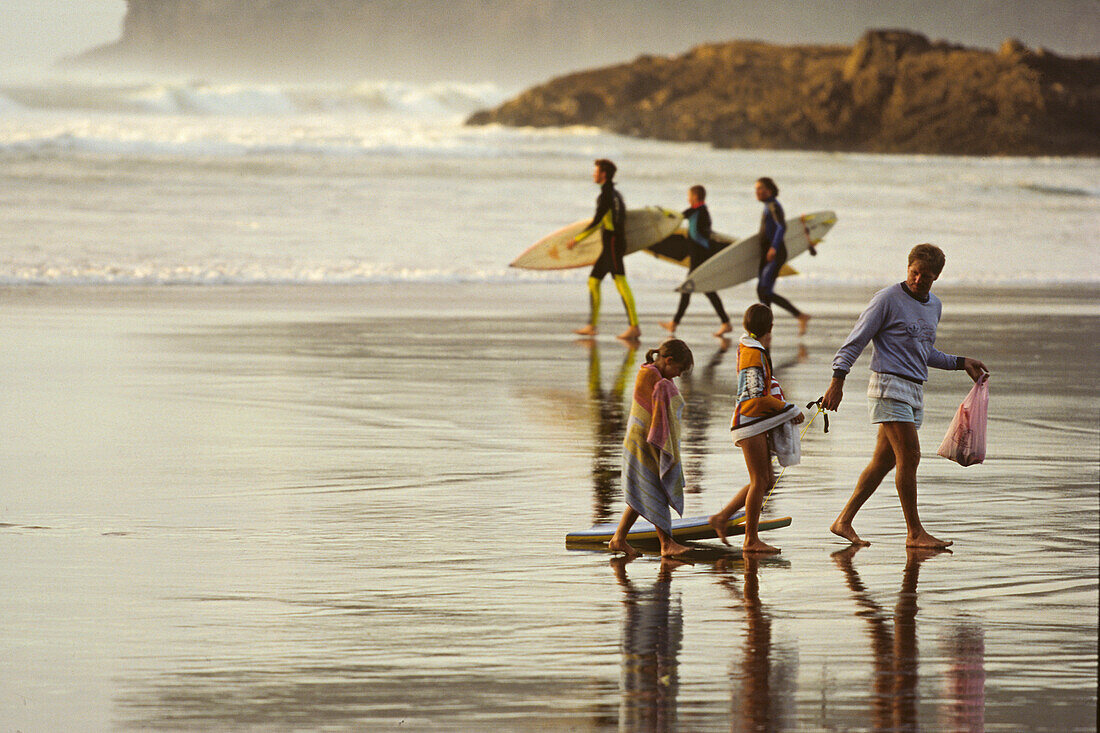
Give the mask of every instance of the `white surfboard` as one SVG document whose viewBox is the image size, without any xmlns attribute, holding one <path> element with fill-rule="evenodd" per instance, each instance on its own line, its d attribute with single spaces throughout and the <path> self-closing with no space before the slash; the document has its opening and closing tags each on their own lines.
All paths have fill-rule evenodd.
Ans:
<svg viewBox="0 0 1100 733">
<path fill-rule="evenodd" d="M 757 233 L 724 248 L 690 273 L 684 281 L 676 290 L 681 293 L 702 292 L 711 292 L 735 286 L 757 277 L 760 258 L 759 234 Z M 838 220 L 834 211 L 822 211 L 802 215 L 796 218 L 787 220 L 787 229 L 784 240 L 788 255 L 788 261 L 808 250 L 811 245 L 817 245 Z"/>
<path fill-rule="evenodd" d="M 523 269 L 546 270 L 578 268 L 592 265 L 598 259 L 602 246 L 601 234 L 598 229 L 580 241 L 571 249 L 566 249 L 566 244 L 585 229 L 591 220 L 587 219 L 566 226 L 542 238 L 518 256 L 509 266 Z M 647 207 L 642 209 L 628 209 L 626 213 L 626 232 L 627 254 L 644 249 L 668 237 L 681 224 L 682 216 L 679 212 L 659 207 Z"/>
</svg>

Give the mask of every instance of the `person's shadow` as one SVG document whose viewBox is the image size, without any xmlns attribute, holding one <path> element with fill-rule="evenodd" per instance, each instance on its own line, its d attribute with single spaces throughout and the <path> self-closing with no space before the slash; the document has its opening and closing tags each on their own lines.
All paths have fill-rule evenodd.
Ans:
<svg viewBox="0 0 1100 733">
<path fill-rule="evenodd" d="M 856 615 L 866 621 L 871 644 L 874 668 L 871 713 L 871 726 L 873 730 L 915 731 L 920 729 L 918 713 L 919 652 L 917 641 L 918 583 L 921 566 L 931 556 L 951 553 L 947 550 L 907 548 L 907 558 L 897 602 L 891 617 L 874 599 L 856 570 L 852 559 L 862 546 L 853 545 L 832 554 L 833 561 L 843 573 L 855 601 L 860 608 Z M 974 728 L 973 700 L 956 698 L 952 707 L 960 713 L 952 716 L 957 725 L 954 730 L 982 730 L 981 722 Z M 969 658 L 956 665 L 968 671 L 974 669 L 974 660 Z M 963 684 L 969 696 L 974 691 Z"/>
<path fill-rule="evenodd" d="M 622 666 L 620 680 L 621 696 L 619 718 L 619 730 L 660 731 L 676 729 L 676 701 L 678 689 L 678 656 L 683 634 L 682 610 L 679 595 L 673 596 L 671 589 L 672 572 L 685 563 L 669 558 L 662 559 L 657 579 L 651 588 L 640 589 L 627 577 L 626 567 L 633 559 L 628 557 L 616 557 L 610 560 L 610 565 L 623 592 L 624 609 L 621 639 Z"/>
<path fill-rule="evenodd" d="M 621 474 L 622 448 L 628 414 L 624 401 L 627 385 L 633 372 L 637 351 L 636 346 L 628 346 L 624 351 L 623 358 L 610 389 L 603 389 L 599 345 L 593 340 L 585 340 L 579 343 L 589 349 L 588 380 L 588 400 L 594 424 L 593 456 L 591 470 L 594 494 L 594 524 L 610 521 L 613 515 L 612 511 L 618 492 L 618 480 Z"/>
</svg>

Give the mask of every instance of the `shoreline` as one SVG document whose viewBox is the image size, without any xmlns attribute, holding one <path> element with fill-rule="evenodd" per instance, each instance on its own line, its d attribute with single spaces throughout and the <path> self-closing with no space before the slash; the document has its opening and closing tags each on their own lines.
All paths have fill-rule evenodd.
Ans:
<svg viewBox="0 0 1100 733">
<path fill-rule="evenodd" d="M 457 297 L 477 295 L 475 312 L 517 312 L 516 293 L 533 296 L 523 301 L 522 313 L 575 315 L 585 313 L 583 281 L 560 281 L 553 282 L 343 283 L 227 284 L 208 285 L 196 284 L 150 285 L 139 284 L 49 285 L 36 284 L 0 285 L 0 303 L 8 306 L 79 305 L 102 307 L 117 306 L 235 308 L 243 305 L 252 308 L 275 307 L 321 309 L 337 306 L 360 309 L 372 313 L 391 310 L 396 314 L 423 313 L 426 306 L 434 314 L 451 313 L 476 299 Z M 1029 307 L 1083 315 L 1100 315 L 1100 283 L 1074 283 L 1041 285 L 971 284 L 937 284 L 932 290 L 945 304 L 945 319 L 953 312 L 1002 312 L 1007 305 L 1021 310 Z M 813 304 L 820 313 L 860 312 L 873 292 L 892 283 L 845 285 L 785 282 L 780 285 L 794 299 Z M 638 306 L 663 314 L 674 307 L 679 296 L 673 291 L 653 288 L 646 281 L 633 287 Z M 725 302 L 756 302 L 752 282 L 719 292 Z M 602 315 L 616 320 L 618 303 L 612 284 L 605 282 Z M 713 315 L 701 295 L 694 298 L 687 316 Z M 380 303 L 379 294 L 386 296 Z"/>
</svg>

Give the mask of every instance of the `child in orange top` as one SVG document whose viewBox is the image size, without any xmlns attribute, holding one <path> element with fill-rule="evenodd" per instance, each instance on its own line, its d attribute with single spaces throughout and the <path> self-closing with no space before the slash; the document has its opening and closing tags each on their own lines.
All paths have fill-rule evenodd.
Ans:
<svg viewBox="0 0 1100 733">
<path fill-rule="evenodd" d="M 726 545 L 725 529 L 731 516 L 743 507 L 746 513 L 743 552 L 776 553 L 780 550 L 761 541 L 758 534 L 759 517 L 765 495 L 774 481 L 768 438 L 769 431 L 789 421 L 795 424 L 803 422 L 803 415 L 796 405 L 786 402 L 773 379 L 768 349 L 770 345 L 773 316 L 769 307 L 756 303 L 747 309 L 743 322 L 746 332 L 740 341 L 737 354 L 738 378 L 738 401 L 732 418 L 731 431 L 736 446 L 743 450 L 750 480 L 721 511 L 708 520 Z"/>
</svg>

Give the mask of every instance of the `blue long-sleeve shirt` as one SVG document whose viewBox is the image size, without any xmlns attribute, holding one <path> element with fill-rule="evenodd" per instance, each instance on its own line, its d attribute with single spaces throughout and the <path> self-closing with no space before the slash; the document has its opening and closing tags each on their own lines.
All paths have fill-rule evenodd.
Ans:
<svg viewBox="0 0 1100 733">
<path fill-rule="evenodd" d="M 910 381 L 923 383 L 928 377 L 927 366 L 948 370 L 962 369 L 964 361 L 962 357 L 945 354 L 934 347 L 937 326 L 941 316 L 942 302 L 930 292 L 926 301 L 918 300 L 902 282 L 877 291 L 833 359 L 834 377 L 844 379 L 869 342 L 875 344 L 870 367 L 872 371 L 899 376 Z"/>
</svg>

